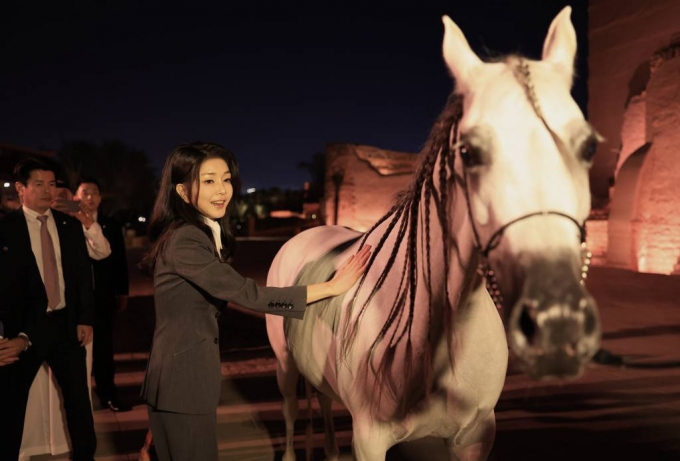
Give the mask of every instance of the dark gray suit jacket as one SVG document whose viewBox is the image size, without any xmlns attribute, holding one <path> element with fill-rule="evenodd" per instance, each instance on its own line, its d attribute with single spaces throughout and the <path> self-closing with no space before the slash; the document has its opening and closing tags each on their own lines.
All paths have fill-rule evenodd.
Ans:
<svg viewBox="0 0 680 461">
<path fill-rule="evenodd" d="M 154 284 L 156 323 L 151 351 L 141 395 L 147 403 L 159 410 L 189 414 L 214 413 L 219 403 L 221 381 L 218 322 L 219 310 L 227 300 L 257 311 L 297 318 L 302 318 L 306 309 L 306 287 L 274 288 L 258 287 L 254 281 L 240 275 L 227 263 L 221 262 L 216 255 L 214 244 L 204 232 L 195 226 L 188 225 L 178 229 L 169 239 L 163 252 L 156 261 Z"/>
</svg>

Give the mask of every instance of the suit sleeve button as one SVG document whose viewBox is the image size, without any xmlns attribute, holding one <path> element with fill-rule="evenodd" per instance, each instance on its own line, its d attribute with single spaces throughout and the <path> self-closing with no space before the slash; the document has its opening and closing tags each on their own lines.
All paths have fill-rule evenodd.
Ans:
<svg viewBox="0 0 680 461">
<path fill-rule="evenodd" d="M 267 306 L 271 309 L 274 308 L 274 303 L 270 301 Z"/>
<path fill-rule="evenodd" d="M 214 344 L 218 344 L 219 341 L 218 338 L 214 338 Z"/>
</svg>

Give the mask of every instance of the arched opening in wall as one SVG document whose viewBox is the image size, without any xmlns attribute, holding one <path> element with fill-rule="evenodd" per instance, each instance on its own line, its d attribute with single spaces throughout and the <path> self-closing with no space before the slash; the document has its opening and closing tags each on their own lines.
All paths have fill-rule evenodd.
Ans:
<svg viewBox="0 0 680 461">
<path fill-rule="evenodd" d="M 631 155 L 643 146 L 648 141 L 647 137 L 646 122 L 647 113 L 646 110 L 646 90 L 651 77 L 650 65 L 650 61 L 646 60 L 638 66 L 628 83 L 629 92 L 625 104 L 625 110 L 621 124 L 620 139 L 621 143 L 617 157 L 616 166 L 614 173 L 614 177 L 609 179 L 616 181 L 621 167 Z M 615 184 L 610 184 L 610 197 L 613 197 L 612 188 Z"/>
<path fill-rule="evenodd" d="M 638 258 L 635 231 L 636 201 L 641 173 L 646 158 L 652 144 L 646 143 L 627 158 L 620 168 L 617 175 L 614 196 L 611 203 L 611 210 L 609 215 L 607 261 L 608 265 L 634 270 L 638 270 Z"/>
<path fill-rule="evenodd" d="M 629 90 L 625 105 L 626 108 L 633 97 L 641 95 L 645 92 L 646 89 L 651 76 L 650 65 L 650 61 L 646 60 L 637 67 L 628 85 Z"/>
</svg>

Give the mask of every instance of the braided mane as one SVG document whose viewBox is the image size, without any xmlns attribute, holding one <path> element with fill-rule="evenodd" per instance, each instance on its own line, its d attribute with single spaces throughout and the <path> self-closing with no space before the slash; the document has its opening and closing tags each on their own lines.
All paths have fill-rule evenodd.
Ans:
<svg viewBox="0 0 680 461">
<path fill-rule="evenodd" d="M 444 276 L 448 281 L 450 245 L 447 230 L 449 226 L 449 205 L 455 188 L 444 187 L 453 171 L 454 152 L 450 147 L 451 137 L 456 135 L 458 123 L 462 116 L 462 97 L 454 92 L 449 97 L 446 105 L 434 125 L 421 153 L 421 158 L 412 182 L 406 190 L 400 193 L 395 204 L 365 235 L 361 244 L 384 223 L 388 222 L 387 228 L 374 249 L 368 264 L 369 270 L 379 252 L 389 252 L 389 258 L 365 302 L 357 307 L 357 294 L 362 288 L 366 275 L 363 276 L 351 302 L 345 320 L 346 339 L 343 344 L 343 357 L 348 354 L 357 336 L 358 325 L 375 295 L 382 289 L 389 273 L 394 269 L 400 271 L 400 282 L 387 318 L 374 342 L 366 359 L 366 365 L 376 377 L 376 389 L 388 390 L 393 397 L 406 396 L 400 402 L 400 411 L 405 411 L 413 403 L 421 400 L 427 393 L 431 379 L 431 369 L 432 337 L 426 349 L 427 357 L 414 357 L 411 341 L 412 326 L 414 322 L 418 259 L 417 237 L 419 226 L 425 226 L 426 239 L 424 253 L 428 294 L 432 300 L 432 275 L 430 271 L 431 252 L 430 229 L 432 223 L 430 202 L 435 201 L 436 223 L 443 231 L 440 244 L 444 253 L 445 269 Z M 406 347 L 405 375 L 396 382 L 391 376 L 390 371 L 397 347 L 405 341 Z M 377 347 L 387 340 L 386 352 L 376 367 L 372 360 Z M 406 242 L 406 257 L 402 267 L 394 268 L 396 256 Z M 451 306 L 447 305 L 443 311 L 445 316 L 443 324 L 450 325 Z M 428 321 L 431 328 L 433 318 L 432 303 L 429 303 Z M 385 246 L 387 239 L 394 234 L 396 243 L 390 247 Z M 425 360 L 425 370 L 419 366 L 414 369 L 412 362 Z M 398 392 L 398 388 L 404 385 L 411 387 L 408 392 Z M 424 219 L 419 223 L 419 212 L 424 206 Z M 435 186 L 435 175 L 438 175 L 439 191 Z M 444 298 L 449 303 L 448 286 Z M 397 328 L 406 315 L 402 328 Z M 439 168 L 435 172 L 435 165 L 439 159 Z M 358 315 L 354 316 L 353 311 L 358 308 Z M 380 396 L 380 391 L 374 394 Z"/>
</svg>

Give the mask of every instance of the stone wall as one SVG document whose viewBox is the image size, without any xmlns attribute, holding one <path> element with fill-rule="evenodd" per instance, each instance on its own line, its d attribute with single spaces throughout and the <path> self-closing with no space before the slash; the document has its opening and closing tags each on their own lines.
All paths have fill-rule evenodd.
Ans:
<svg viewBox="0 0 680 461">
<path fill-rule="evenodd" d="M 626 268 L 632 270 L 638 270 L 638 250 L 635 242 L 636 212 L 636 203 L 640 173 L 644 165 L 651 144 L 646 144 L 628 156 L 617 172 L 617 184 L 613 195 L 609 217 L 607 263 L 612 266 Z"/>
<path fill-rule="evenodd" d="M 592 253 L 591 264 L 597 266 L 605 265 L 607 260 L 608 240 L 608 226 L 609 224 L 607 220 L 588 220 L 586 223 L 586 241 L 588 249 Z"/>
<path fill-rule="evenodd" d="M 625 113 L 621 136 L 622 142 L 622 158 L 616 172 L 616 182 L 612 199 L 609 232 L 608 261 L 611 265 L 644 272 L 671 273 L 675 270 L 680 252 L 680 128 L 680 44 L 665 47 L 650 58 L 650 77 L 642 93 L 634 98 Z"/>
<path fill-rule="evenodd" d="M 670 273 L 676 268 L 680 251 L 680 9 L 680 0 L 590 0 L 589 61 L 589 120 L 607 139 L 601 147 L 591 175 L 593 194 L 601 196 L 613 177 L 607 242 L 607 264 L 645 272 Z"/>
<path fill-rule="evenodd" d="M 325 193 L 323 204 L 326 224 L 336 224 L 362 231 L 367 230 L 392 207 L 399 192 L 409 187 L 418 157 L 416 154 L 390 151 L 364 145 L 344 144 L 332 144 L 326 147 L 326 170 Z M 337 194 L 337 221 L 336 218 L 336 190 Z"/>
<path fill-rule="evenodd" d="M 680 43 L 676 46 L 667 48 L 657 55 L 653 61 L 652 74 L 646 92 L 646 132 L 651 145 L 643 167 L 640 172 L 634 219 L 635 227 L 635 240 L 638 251 L 638 270 L 645 272 L 671 273 L 680 255 Z M 665 55 L 662 60 L 657 59 L 661 54 Z"/>
<path fill-rule="evenodd" d="M 649 62 L 654 53 L 680 40 L 680 0 L 589 0 L 589 94 L 588 113 L 590 121 L 606 139 L 599 149 L 591 174 L 592 189 L 595 196 L 604 197 L 608 194 L 609 178 L 614 176 L 621 144 L 621 131 L 625 109 L 634 96 L 641 94 L 646 87 L 650 74 Z"/>
</svg>

